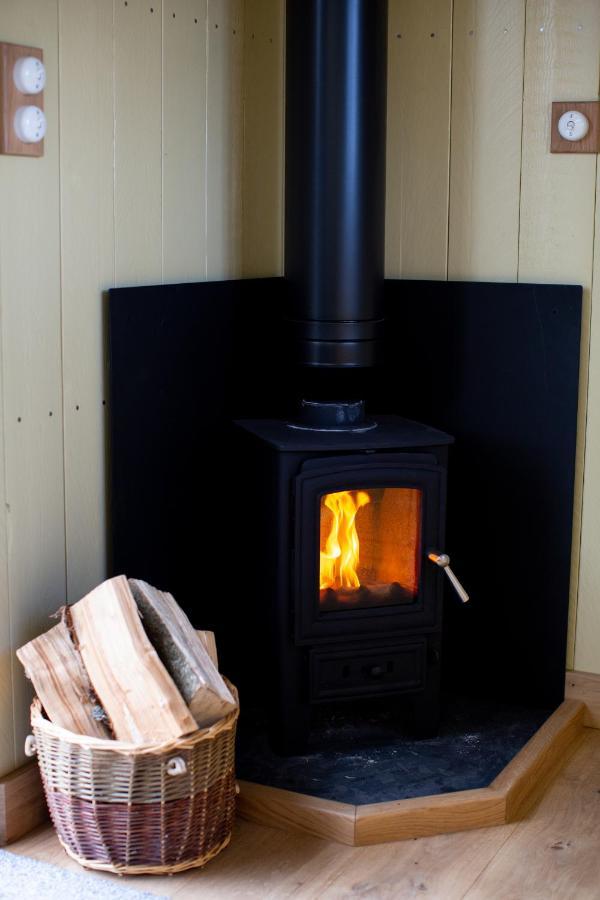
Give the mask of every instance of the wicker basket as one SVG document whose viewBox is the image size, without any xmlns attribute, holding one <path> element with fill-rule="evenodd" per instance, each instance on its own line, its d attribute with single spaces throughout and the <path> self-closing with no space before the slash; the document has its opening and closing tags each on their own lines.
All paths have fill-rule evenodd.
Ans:
<svg viewBox="0 0 600 900">
<path fill-rule="evenodd" d="M 166 874 L 204 865 L 229 843 L 235 812 L 234 748 L 238 709 L 212 726 L 171 742 L 154 745 L 135 745 L 120 741 L 109 741 L 75 734 L 56 726 L 45 718 L 39 700 L 35 699 L 31 708 L 31 721 L 34 737 L 28 739 L 27 752 L 37 754 L 49 810 L 60 841 L 67 853 L 84 867 L 125 874 Z M 237 691 L 228 684 L 237 700 Z"/>
</svg>

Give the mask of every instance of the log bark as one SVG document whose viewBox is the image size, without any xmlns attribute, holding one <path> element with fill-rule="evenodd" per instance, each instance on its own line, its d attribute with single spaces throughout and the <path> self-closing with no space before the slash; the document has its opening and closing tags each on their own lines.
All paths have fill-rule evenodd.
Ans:
<svg viewBox="0 0 600 900">
<path fill-rule="evenodd" d="M 104 738 L 110 737 L 109 729 L 93 715 L 96 707 L 89 678 L 71 639 L 66 623 L 62 621 L 46 632 L 17 650 L 17 655 L 31 681 L 49 719 L 55 724 L 72 732 L 89 736 Z"/>
<path fill-rule="evenodd" d="M 161 591 L 138 579 L 130 579 L 130 586 L 142 617 L 144 628 L 163 662 L 188 705 L 199 727 L 207 727 L 226 715 L 235 708 L 236 702 L 219 673 L 208 651 L 187 617 L 170 594 Z"/>
<path fill-rule="evenodd" d="M 70 608 L 80 653 L 94 689 L 110 719 L 117 739 L 137 743 L 169 741 L 196 730 L 197 725 L 176 686 L 144 631 L 136 604 L 125 576 L 118 576 L 103 583 Z"/>
</svg>

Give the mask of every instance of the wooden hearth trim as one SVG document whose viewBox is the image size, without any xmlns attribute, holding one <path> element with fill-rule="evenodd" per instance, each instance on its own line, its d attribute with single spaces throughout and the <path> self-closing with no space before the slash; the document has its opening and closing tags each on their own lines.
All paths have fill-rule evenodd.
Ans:
<svg viewBox="0 0 600 900">
<path fill-rule="evenodd" d="M 506 821 L 510 822 L 524 817 L 544 793 L 549 784 L 579 745 L 583 737 L 584 718 L 585 708 L 582 702 L 569 699 L 564 701 L 492 783 L 489 787 L 504 792 L 506 799 Z"/>
<path fill-rule="evenodd" d="M 49 818 L 37 762 L 34 761 L 25 765 L 0 779 L 0 847 L 20 838 Z"/>
<path fill-rule="evenodd" d="M 563 702 L 532 738 L 487 788 L 365 805 L 353 806 L 293 792 L 241 781 L 238 811 L 241 816 L 257 823 L 294 831 L 298 831 L 356 846 L 394 841 L 505 824 L 523 817 L 540 797 L 579 744 L 583 735 L 585 706 L 582 702 L 570 699 Z"/>
<path fill-rule="evenodd" d="M 522 817 L 543 792 L 548 784 L 578 745 L 584 724 L 600 728 L 600 676 L 583 673 L 567 673 L 567 685 L 570 696 L 544 724 L 538 732 L 497 777 L 489 788 L 378 804 L 355 806 L 247 782 L 240 781 L 239 812 L 242 817 L 268 826 L 297 831 L 351 845 L 376 843 L 501 824 Z M 15 840 L 48 819 L 37 763 L 33 762 L 0 779 L 0 846 Z M 572 699 L 576 691 L 579 699 Z"/>
<path fill-rule="evenodd" d="M 452 793 L 357 806 L 354 845 L 366 845 L 468 830 L 505 823 L 505 798 L 503 793 L 487 788 Z"/>
<path fill-rule="evenodd" d="M 355 828 L 356 806 L 303 794 L 244 781 L 239 781 L 238 812 L 244 818 L 261 824 L 286 830 L 297 831 L 351 845 L 355 843 Z"/>
<path fill-rule="evenodd" d="M 585 707 L 584 725 L 588 727 L 600 728 L 600 675 L 591 673 L 574 671 L 566 673 L 565 697 L 583 702 Z"/>
</svg>

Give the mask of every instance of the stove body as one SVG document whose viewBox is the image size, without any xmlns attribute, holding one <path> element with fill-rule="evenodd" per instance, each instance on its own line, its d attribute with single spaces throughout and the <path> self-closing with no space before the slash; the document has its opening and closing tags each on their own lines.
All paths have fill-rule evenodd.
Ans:
<svg viewBox="0 0 600 900">
<path fill-rule="evenodd" d="M 431 734 L 437 730 L 439 716 L 442 610 L 442 572 L 427 557 L 444 546 L 447 452 L 452 439 L 443 432 L 394 416 L 386 416 L 369 431 L 300 430 L 278 420 L 249 420 L 236 423 L 244 432 L 241 445 L 250 464 L 254 482 L 246 499 L 253 511 L 244 560 L 245 579 L 251 585 L 250 596 L 242 596 L 236 610 L 245 637 L 258 652 L 259 692 L 267 691 L 271 740 L 283 752 L 301 752 L 309 732 L 312 705 L 385 696 L 411 695 L 415 727 L 421 734 Z M 342 562 L 353 539 L 356 553 L 352 584 Z"/>
</svg>

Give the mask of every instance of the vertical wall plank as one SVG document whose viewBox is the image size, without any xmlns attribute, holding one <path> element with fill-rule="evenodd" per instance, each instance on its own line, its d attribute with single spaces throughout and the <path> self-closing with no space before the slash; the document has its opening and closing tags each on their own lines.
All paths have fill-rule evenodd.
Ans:
<svg viewBox="0 0 600 900">
<path fill-rule="evenodd" d="M 574 622 L 577 599 L 585 434 L 585 402 L 587 391 L 590 303 L 593 255 L 595 194 L 597 160 L 595 155 L 550 155 L 550 113 L 552 100 L 586 99 L 597 96 L 599 80 L 600 5 L 594 0 L 527 0 L 524 84 L 522 181 L 519 246 L 519 281 L 575 283 L 584 285 L 584 305 L 579 422 L 571 597 L 571 621 L 569 641 L 569 664 L 573 663 Z"/>
<path fill-rule="evenodd" d="M 0 345 L 0 447 L 2 451 L 0 462 L 0 615 L 3 625 L 0 629 L 0 777 L 15 768 L 17 758 L 15 752 L 14 729 L 13 681 L 12 675 L 13 653 L 11 640 L 8 566 L 7 503 L 6 497 L 4 449 L 5 445 L 3 373 L 4 369 Z M 1 269 L 3 254 L 3 249 L 0 243 L 0 311 L 2 307 L 2 280 Z"/>
<path fill-rule="evenodd" d="M 283 175 L 284 91 L 284 0 L 244 0 L 244 132 L 242 198 L 243 218 L 242 253 L 244 274 L 248 276 L 266 276 L 282 274 L 283 268 Z"/>
<path fill-rule="evenodd" d="M 241 246 L 242 224 L 241 196 L 242 152 L 243 131 L 242 124 L 243 28 L 243 0 L 208 0 L 208 30 L 207 135 L 207 180 L 205 189 L 207 224 L 207 275 L 211 279 L 239 277 L 241 267 Z"/>
<path fill-rule="evenodd" d="M 449 242 L 448 277 L 457 280 L 516 280 L 518 264 L 519 205 L 520 193 L 525 9 L 525 0 L 454 0 L 452 71 L 452 95 Z"/>
<path fill-rule="evenodd" d="M 389 7 L 387 185 L 386 236 L 386 274 L 392 277 L 445 279 L 447 274 L 448 196 L 452 22 L 452 0 L 391 0 Z"/>
<path fill-rule="evenodd" d="M 206 82 L 207 0 L 170 0 L 163 6 L 163 254 L 164 264 L 163 275 L 165 282 L 193 281 L 206 278 L 206 227 L 204 195 L 206 174 Z"/>
<path fill-rule="evenodd" d="M 114 284 L 113 119 L 113 6 L 91 0 L 59 0 L 60 83 L 61 87 L 60 128 L 62 305 L 67 573 L 68 601 L 75 602 L 106 576 L 105 411 L 103 308 L 102 291 Z M 82 123 L 89 120 L 89 110 L 93 108 L 93 128 L 82 128 Z"/>
<path fill-rule="evenodd" d="M 576 670 L 600 674 L 600 522 L 600 167 L 598 167 L 596 186 L 596 207 L 592 304 L 587 419 L 585 466 L 585 478 L 583 488 L 583 510 L 581 532 L 581 547 L 578 600 L 576 612 L 575 647 L 573 665 Z"/>
<path fill-rule="evenodd" d="M 159 283 L 162 277 L 162 0 L 114 0 L 115 150 L 115 279 L 118 286 Z"/>
<path fill-rule="evenodd" d="M 12 674 L 14 689 L 14 752 L 9 759 L 4 741 L 2 766 L 22 759 L 23 740 L 28 730 L 29 687 L 13 651 L 48 625 L 48 615 L 65 601 L 65 559 L 60 294 L 58 62 L 58 32 L 56 0 L 29 0 L 2 6 L 2 39 L 43 47 L 48 76 L 44 99 L 48 128 L 43 158 L 1 157 L 0 172 L 0 285 L 6 505 L 1 512 L 7 516 L 8 542 L 7 562 Z M 3 660 L 2 677 L 8 674 Z"/>
</svg>

